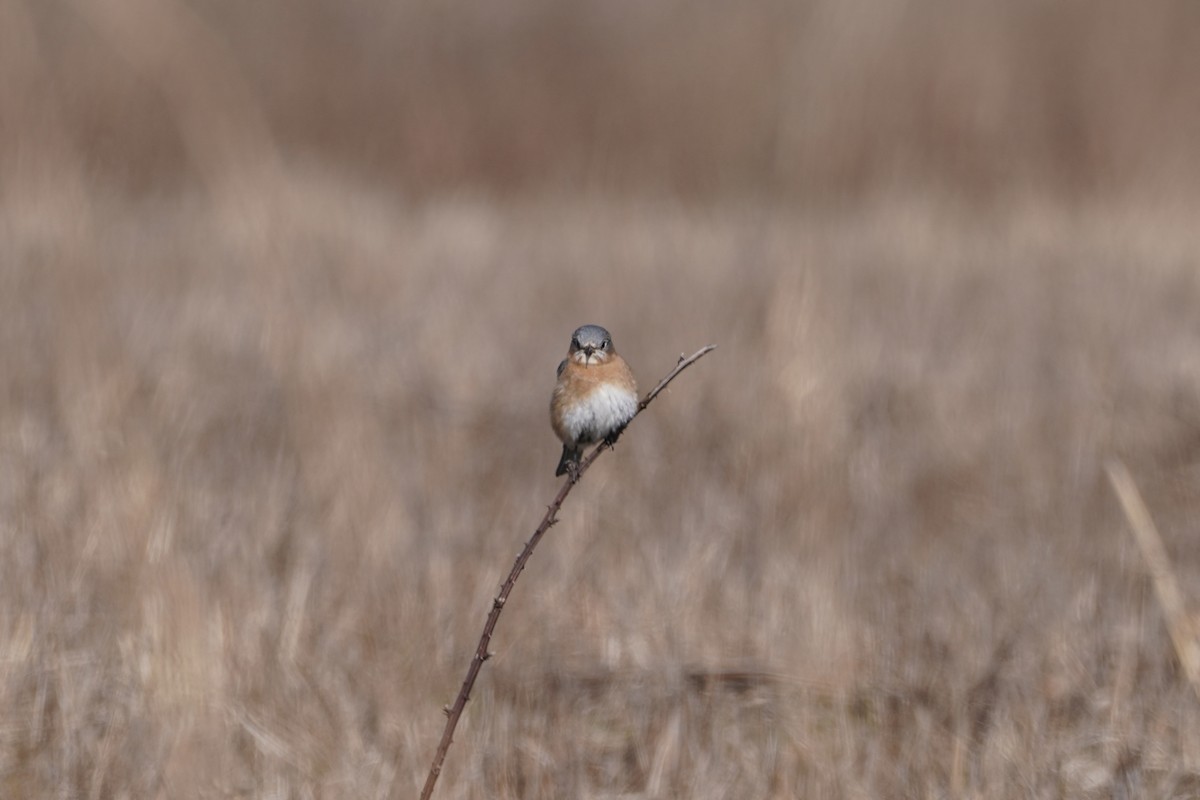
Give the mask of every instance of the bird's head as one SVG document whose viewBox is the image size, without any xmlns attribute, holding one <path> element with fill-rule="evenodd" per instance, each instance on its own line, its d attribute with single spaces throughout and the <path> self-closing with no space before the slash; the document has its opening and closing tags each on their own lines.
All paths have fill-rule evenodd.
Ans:
<svg viewBox="0 0 1200 800">
<path fill-rule="evenodd" d="M 580 364 L 586 366 L 602 364 L 615 354 L 610 335 L 606 329 L 596 325 L 586 325 L 579 328 L 573 333 L 568 353 L 568 357 Z"/>
</svg>

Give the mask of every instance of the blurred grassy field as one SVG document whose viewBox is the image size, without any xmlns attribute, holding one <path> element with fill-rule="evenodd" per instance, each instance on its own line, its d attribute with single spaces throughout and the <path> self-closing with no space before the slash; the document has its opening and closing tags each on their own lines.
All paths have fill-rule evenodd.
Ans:
<svg viewBox="0 0 1200 800">
<path fill-rule="evenodd" d="M 467 798 L 1200 797 L 1200 706 L 1179 669 L 1143 566 L 1101 470 L 1106 457 L 1122 457 L 1140 483 L 1187 596 L 1200 599 L 1200 228 L 1195 226 L 1200 126 L 1200 16 L 1191 5 L 1051 4 L 928 6 L 883 2 L 851 11 L 834 2 L 672 3 L 172 2 L 6 3 L 0 6 L 0 640 L 0 797 L 355 797 L 416 796 L 494 592 L 555 491 L 558 447 L 546 417 L 554 370 L 577 324 L 604 323 L 647 389 L 686 352 L 713 341 L 721 347 L 682 376 L 588 475 L 531 562 L 507 607 L 436 796 Z"/>
</svg>

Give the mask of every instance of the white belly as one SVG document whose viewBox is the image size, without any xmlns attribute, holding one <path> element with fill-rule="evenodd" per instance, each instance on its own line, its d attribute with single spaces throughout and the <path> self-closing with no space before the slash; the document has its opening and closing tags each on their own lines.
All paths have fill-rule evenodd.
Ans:
<svg viewBox="0 0 1200 800">
<path fill-rule="evenodd" d="M 571 437 L 578 443 L 589 443 L 599 441 L 630 420 L 636 412 L 638 400 L 636 394 L 626 389 L 605 384 L 595 389 L 582 400 L 567 410 L 563 419 L 563 426 Z"/>
</svg>

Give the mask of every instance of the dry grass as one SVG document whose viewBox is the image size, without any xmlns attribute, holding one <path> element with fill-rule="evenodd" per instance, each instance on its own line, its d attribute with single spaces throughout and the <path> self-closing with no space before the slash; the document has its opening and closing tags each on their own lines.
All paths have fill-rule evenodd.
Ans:
<svg viewBox="0 0 1200 800">
<path fill-rule="evenodd" d="M 1098 471 L 1106 453 L 1121 453 L 1143 477 L 1186 590 L 1197 595 L 1196 510 L 1196 236 L 1184 224 L 1097 210 L 1070 218 L 1036 207 L 979 225 L 938 208 L 886 203 L 853 218 L 644 205 L 494 205 L 463 200 L 410 209 L 323 183 L 294 189 L 286 213 L 266 209 L 259 236 L 233 234 L 199 203 L 105 207 L 90 234 L 8 230 L 3 238 L 2 571 L 3 786 L 5 796 L 379 796 L 395 769 L 415 790 L 495 587 L 555 486 L 545 401 L 564 334 L 585 318 L 605 321 L 645 380 L 669 367 L 680 350 L 711 337 L 723 348 L 647 414 L 581 488 L 514 595 L 441 787 L 446 797 L 683 796 L 1077 796 L 1126 786 L 1134 795 L 1185 796 L 1200 782 L 1200 722 L 1119 513 Z"/>
<path fill-rule="evenodd" d="M 701 58 L 711 36 L 735 53 L 754 50 L 755 16 L 719 36 L 719 8 L 697 13 L 655 70 L 632 56 L 616 87 L 636 86 L 628 140 L 602 126 L 627 94 L 600 95 L 597 128 L 525 125 L 629 44 L 640 17 L 598 27 L 593 3 L 559 16 L 532 2 L 513 5 L 508 38 L 491 33 L 483 7 L 451 7 L 456 34 L 417 40 L 429 70 L 401 77 L 400 109 L 430 109 L 427 136 L 395 145 L 399 152 L 443 142 L 447 151 L 369 183 L 353 175 L 366 99 L 391 108 L 391 89 L 346 83 L 408 28 L 310 3 L 273 38 L 256 39 L 270 4 L 142 5 L 187 11 L 179 41 L 123 50 L 129 72 L 67 69 L 102 57 L 103 43 L 146 35 L 98 0 L 89 22 L 66 6 L 0 4 L 0 101 L 23 121 L 0 136 L 0 797 L 383 797 L 394 776 L 415 796 L 495 589 L 554 492 L 557 446 L 545 414 L 555 366 L 575 325 L 603 323 L 647 385 L 703 342 L 722 345 L 651 407 L 578 488 L 511 598 L 436 796 L 450 798 L 1193 797 L 1200 793 L 1200 711 L 1178 666 L 1143 566 L 1101 469 L 1115 455 L 1138 477 L 1185 596 L 1200 599 L 1200 349 L 1200 244 L 1186 162 L 1192 82 L 1139 101 L 1152 78 L 1195 62 L 1193 11 L 1097 14 L 1077 30 L 1060 11 L 1032 51 L 1107 64 L 1092 46 L 1129 34 L 1121 92 L 1089 94 L 1090 70 L 1072 71 L 1030 107 L 1068 96 L 1092 143 L 1083 160 L 1061 168 L 1035 113 L 1010 138 L 985 114 L 957 158 L 939 150 L 939 115 L 905 117 L 880 99 L 927 85 L 954 36 L 904 15 L 902 52 L 932 56 L 906 72 L 863 62 L 862 87 L 812 124 L 750 125 L 778 157 L 780 130 L 802 142 L 800 161 L 769 161 L 737 125 L 689 137 L 697 98 L 654 111 Z M 959 92 L 986 76 L 1018 76 L 998 97 L 1020 97 L 1057 63 L 1008 59 L 1010 31 L 966 61 Z M 811 50 L 816 67 L 872 50 L 871 27 L 819 3 L 796 8 L 854 35 Z M 304 61 L 291 26 L 314 30 L 333 29 L 307 95 L 277 76 Z M 321 75 L 351 95 L 328 115 L 335 143 L 305 142 L 287 108 L 320 117 Z M 558 34 L 610 30 L 577 73 L 554 69 Z M 244 66 L 245 86 L 198 80 L 216 47 L 203 32 L 217 31 Z M 486 106 L 483 90 L 530 85 L 540 63 L 551 85 L 544 104 Z M 601 141 L 614 158 L 586 193 L 554 190 Z M 755 96 L 755 70 L 717 86 L 733 120 Z M 177 134 L 155 128 L 153 108 L 167 96 L 174 124 L 216 113 L 213 128 Z M 546 170 L 503 149 L 533 129 L 547 136 Z M 464 132 L 493 136 L 500 155 L 445 136 L 447 108 L 460 108 Z M 867 133 L 877 121 L 897 136 L 912 183 Z M 744 192 L 767 162 L 785 176 L 767 192 Z M 820 204 L 798 186 L 817 175 L 840 201 Z M 408 3 L 409 21 L 441 20 L 433 4 Z M 1006 20 L 1019 33 L 1042 5 L 1029 3 Z M 1013 148 L 990 174 L 986 141 Z M 130 142 L 102 134 L 139 119 Z M 1140 171 L 1120 157 L 1137 149 L 1154 168 Z M 462 64 L 439 85 L 440 64 Z"/>
</svg>

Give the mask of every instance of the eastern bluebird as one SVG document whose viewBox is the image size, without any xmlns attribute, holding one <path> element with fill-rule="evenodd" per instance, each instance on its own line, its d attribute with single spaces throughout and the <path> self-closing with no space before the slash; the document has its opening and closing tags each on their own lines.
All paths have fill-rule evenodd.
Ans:
<svg viewBox="0 0 1200 800">
<path fill-rule="evenodd" d="M 558 381 L 553 393 L 550 408 L 552 427 L 563 444 L 562 455 L 555 474 L 559 476 L 575 470 L 582 454 L 583 446 L 605 440 L 621 430 L 636 413 L 638 404 L 637 388 L 633 374 L 624 359 L 615 351 L 609 332 L 598 325 L 584 325 L 573 333 L 567 356 L 557 367 Z"/>
</svg>

